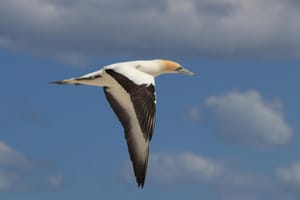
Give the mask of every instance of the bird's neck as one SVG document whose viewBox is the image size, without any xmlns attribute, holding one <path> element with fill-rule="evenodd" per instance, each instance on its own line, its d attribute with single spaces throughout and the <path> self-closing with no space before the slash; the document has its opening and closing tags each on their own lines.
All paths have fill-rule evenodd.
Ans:
<svg viewBox="0 0 300 200">
<path fill-rule="evenodd" d="M 152 61 L 152 62 L 147 63 L 143 63 L 143 65 L 140 65 L 139 70 L 140 70 L 154 77 L 156 77 L 164 73 L 165 73 L 163 67 L 158 63 Z"/>
</svg>

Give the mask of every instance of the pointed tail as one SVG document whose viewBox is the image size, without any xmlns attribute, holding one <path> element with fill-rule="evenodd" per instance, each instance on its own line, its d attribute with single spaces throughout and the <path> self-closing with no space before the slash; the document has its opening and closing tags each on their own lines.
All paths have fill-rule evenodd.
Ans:
<svg viewBox="0 0 300 200">
<path fill-rule="evenodd" d="M 49 82 L 49 84 L 53 84 L 66 85 L 82 85 L 82 84 L 77 82 L 76 79 L 66 79 L 68 80 L 57 81 Z"/>
</svg>

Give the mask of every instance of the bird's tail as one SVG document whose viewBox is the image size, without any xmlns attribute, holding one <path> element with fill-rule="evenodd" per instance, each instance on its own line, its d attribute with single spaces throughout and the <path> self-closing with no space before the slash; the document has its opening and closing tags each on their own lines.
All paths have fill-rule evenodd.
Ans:
<svg viewBox="0 0 300 200">
<path fill-rule="evenodd" d="M 102 77 L 103 75 L 103 71 L 101 70 L 99 71 L 87 74 L 83 76 L 75 78 L 65 79 L 65 80 L 49 82 L 51 84 L 57 84 L 64 85 L 68 84 L 75 85 L 83 85 L 100 86 L 104 86 L 105 84 L 104 80 L 105 81 Z"/>
<path fill-rule="evenodd" d="M 53 84 L 66 85 L 82 85 L 79 80 L 76 80 L 76 78 L 72 78 L 70 79 L 69 79 L 58 81 L 49 82 L 49 84 Z"/>
</svg>

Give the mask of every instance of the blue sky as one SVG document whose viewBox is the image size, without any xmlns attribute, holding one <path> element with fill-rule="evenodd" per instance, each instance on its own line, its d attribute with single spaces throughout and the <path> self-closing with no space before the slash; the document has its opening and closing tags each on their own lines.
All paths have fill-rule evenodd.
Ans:
<svg viewBox="0 0 300 200">
<path fill-rule="evenodd" d="M 300 168 L 299 105 L 300 44 L 299 31 L 299 3 L 295 1 L 236 1 L 232 0 L 220 1 L 181 1 L 159 0 L 155 3 L 134 0 L 118 1 L 68 0 L 64 1 L 30 0 L 25 3 L 15 0 L 5 0 L 0 2 L 0 58 L 1 62 L 0 147 L 0 199 L 14 200 L 22 198 L 31 199 L 103 199 L 136 198 L 151 199 L 156 198 L 225 200 L 244 199 L 300 199 Z M 48 82 L 80 75 L 94 71 L 108 64 L 120 61 L 153 58 L 166 58 L 174 60 L 197 74 L 193 77 L 178 75 L 167 75 L 156 78 L 157 108 L 157 120 L 153 138 L 150 147 L 150 158 L 145 187 L 142 191 L 136 186 L 121 125 L 106 101 L 101 88 L 82 86 L 63 86 L 49 85 Z"/>
</svg>

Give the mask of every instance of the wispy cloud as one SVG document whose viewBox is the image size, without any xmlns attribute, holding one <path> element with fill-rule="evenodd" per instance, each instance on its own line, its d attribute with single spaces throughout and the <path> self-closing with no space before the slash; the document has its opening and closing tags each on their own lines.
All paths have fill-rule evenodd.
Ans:
<svg viewBox="0 0 300 200">
<path fill-rule="evenodd" d="M 150 184 L 157 184 L 161 186 L 179 186 L 190 185 L 208 188 L 221 195 L 221 199 L 261 199 L 266 194 L 271 197 L 276 196 L 275 194 L 279 187 L 278 183 L 274 182 L 274 177 L 268 175 L 264 175 L 253 173 L 251 173 L 241 170 L 235 166 L 230 165 L 229 163 L 223 160 L 217 160 L 190 152 L 185 152 L 181 153 L 157 153 L 150 156 L 147 180 Z M 130 170 L 129 166 L 124 174 L 128 175 Z M 132 178 L 132 180 L 125 176 L 126 180 L 134 181 Z"/>
<path fill-rule="evenodd" d="M 18 174 L 7 170 L 5 170 L 0 167 L 0 191 L 2 191 L 18 189 L 20 190 L 23 189 L 24 185 L 20 182 Z"/>
<path fill-rule="evenodd" d="M 0 46 L 5 47 L 40 53 L 75 63 L 88 61 L 92 56 L 107 55 L 115 55 L 143 57 L 185 55 L 223 57 L 239 56 L 272 57 L 279 56 L 300 57 L 300 42 L 299 37 L 300 26 L 297 20 L 300 16 L 298 9 L 299 5 L 298 1 L 267 0 L 263 1 L 257 0 L 202 0 L 198 1 L 190 0 L 183 1 L 179 0 L 159 0 L 152 2 L 142 0 L 118 0 L 114 1 L 74 0 L 57 1 L 49 0 L 28 0 L 24 2 L 16 0 L 1 0 L 0 5 Z"/>
<path fill-rule="evenodd" d="M 220 199 L 226 200 L 231 199 L 249 199 L 253 200 L 274 199 L 278 200 L 288 196 L 288 199 L 296 199 L 300 197 L 300 193 L 295 190 L 295 186 L 299 189 L 298 170 L 298 164 L 292 165 L 291 167 L 274 169 L 272 168 L 269 170 L 275 172 L 265 175 L 258 172 L 249 172 L 241 169 L 237 166 L 234 166 L 224 160 L 218 160 L 190 152 L 183 152 L 179 153 L 155 153 L 150 156 L 147 179 L 149 185 L 159 185 L 160 187 L 167 186 L 191 186 L 191 185 L 209 189 L 220 195 Z M 132 176 L 129 180 L 129 175 L 133 176 L 131 167 L 126 167 L 123 176 L 127 181 L 135 182 Z"/>
<path fill-rule="evenodd" d="M 221 96 L 211 96 L 206 99 L 206 106 L 211 119 L 210 119 L 213 130 L 219 135 L 227 140 L 260 147 L 267 147 L 275 145 L 283 145 L 289 142 L 293 134 L 292 128 L 289 125 L 285 120 L 280 108 L 280 104 L 277 100 L 275 103 L 266 101 L 258 92 L 253 90 L 254 91 L 240 92 L 229 92 L 228 94 Z"/>
<path fill-rule="evenodd" d="M 285 167 L 281 167 L 277 168 L 276 173 L 276 174 L 281 181 L 288 186 L 289 186 L 299 191 L 300 194 L 300 162 L 294 162 L 289 166 Z"/>
<path fill-rule="evenodd" d="M 0 141 L 0 166 L 13 166 L 15 165 L 23 167 L 28 167 L 32 166 L 32 162 L 21 153 L 15 150 L 6 144 L 4 142 Z"/>
<path fill-rule="evenodd" d="M 149 166 L 149 180 L 161 184 L 196 184 L 209 186 L 213 187 L 219 191 L 226 193 L 236 190 L 246 192 L 263 187 L 264 189 L 269 183 L 269 182 L 260 178 L 253 174 L 248 174 L 237 169 L 225 162 L 220 160 L 216 160 L 206 157 L 190 152 L 184 152 L 182 153 L 167 153 L 155 154 L 150 157 Z"/>
<path fill-rule="evenodd" d="M 221 162 L 214 161 L 190 152 L 183 152 L 181 153 L 153 153 L 150 155 L 149 162 L 147 180 L 154 183 L 159 184 L 165 185 L 188 184 L 207 184 L 211 183 L 222 174 L 224 170 L 223 166 Z M 131 178 L 131 173 L 127 173 L 132 170 L 128 162 L 128 168 L 126 164 L 125 171 L 122 176 L 128 181 L 135 181 Z"/>
<path fill-rule="evenodd" d="M 53 175 L 48 177 L 48 185 L 50 189 L 58 189 L 62 187 L 63 185 L 64 187 L 64 180 L 65 182 L 64 178 L 65 179 L 63 175 L 59 174 L 55 175 Z"/>
<path fill-rule="evenodd" d="M 189 106 L 185 108 L 183 115 L 183 119 L 184 118 L 193 122 L 199 122 L 201 117 L 200 112 L 200 107 L 195 105 L 191 106 Z"/>
<path fill-rule="evenodd" d="M 6 191 L 11 190 L 16 191 L 21 190 L 25 191 L 30 190 L 41 189 L 59 189 L 63 185 L 64 181 L 63 175 L 59 175 L 55 170 L 48 166 L 46 166 L 38 161 L 30 159 L 22 153 L 14 149 L 5 143 L 0 140 L 0 191 Z"/>
<path fill-rule="evenodd" d="M 173 154 L 169 153 L 157 154 L 152 154 L 150 158 L 149 165 L 150 165 L 149 170 L 149 179 L 155 182 L 164 184 L 189 183 L 208 183 L 220 176 L 223 172 L 223 168 L 222 164 L 212 160 L 210 160 L 195 154 L 187 152 L 183 153 Z"/>
</svg>

